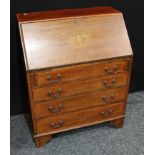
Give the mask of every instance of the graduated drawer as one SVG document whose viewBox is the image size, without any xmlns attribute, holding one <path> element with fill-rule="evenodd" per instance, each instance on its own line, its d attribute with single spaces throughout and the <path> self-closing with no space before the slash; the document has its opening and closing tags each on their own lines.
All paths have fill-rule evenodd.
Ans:
<svg viewBox="0 0 155 155">
<path fill-rule="evenodd" d="M 111 120 L 120 117 L 118 118 L 124 117 L 125 108 L 125 104 L 123 103 L 117 103 L 115 104 L 110 104 L 106 106 L 99 106 L 94 108 L 90 108 L 88 109 L 65 114 L 53 116 L 42 119 L 40 119 L 36 120 L 37 134 L 46 133 L 55 133 L 63 131 L 81 127 L 99 123 L 102 122 L 109 121 Z"/>
<path fill-rule="evenodd" d="M 108 61 L 93 63 L 78 65 L 70 66 L 68 67 L 51 69 L 43 71 L 39 71 L 34 73 L 34 77 L 35 85 L 37 86 L 41 86 L 49 84 L 62 83 L 79 80 L 84 79 L 86 79 L 96 77 L 102 77 L 103 75 L 107 75 L 123 73 L 128 71 L 129 66 L 129 61 L 125 60 L 115 60 L 111 61 Z"/>
<path fill-rule="evenodd" d="M 32 91 L 32 97 L 34 102 L 47 100 L 61 98 L 59 97 L 64 97 L 76 95 L 84 93 L 88 93 L 93 92 L 99 90 L 103 90 L 109 88 L 113 88 L 113 87 L 126 85 L 128 80 L 128 75 L 126 74 L 124 75 L 117 75 L 109 77 L 100 78 L 87 80 L 83 81 L 78 81 L 69 83 L 52 85 L 38 88 L 33 88 Z"/>
<path fill-rule="evenodd" d="M 127 88 L 125 87 L 121 87 L 123 88 L 119 88 L 107 90 L 97 92 L 84 95 L 80 95 L 71 97 L 64 99 L 59 99 L 54 101 L 50 101 L 38 103 L 34 104 L 34 115 L 36 119 L 41 118 L 47 117 L 48 116 L 52 116 L 63 113 L 71 112 L 86 108 L 95 107 L 95 106 L 111 104 L 112 103 L 125 100 L 127 91 Z"/>
</svg>

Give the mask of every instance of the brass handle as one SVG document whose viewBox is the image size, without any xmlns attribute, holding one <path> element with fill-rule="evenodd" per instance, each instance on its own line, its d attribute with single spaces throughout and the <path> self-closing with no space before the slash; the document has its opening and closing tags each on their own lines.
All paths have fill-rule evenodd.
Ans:
<svg viewBox="0 0 155 155">
<path fill-rule="evenodd" d="M 129 60 L 126 65 L 125 63 L 124 69 L 125 71 L 129 71 L 130 65 Z"/>
<path fill-rule="evenodd" d="M 113 112 L 113 110 L 111 109 L 104 111 L 100 114 L 102 114 L 102 116 L 107 116 L 112 114 Z"/>
<path fill-rule="evenodd" d="M 115 95 L 113 93 L 109 98 L 105 96 L 102 97 L 102 100 L 105 102 L 110 102 L 114 101 L 115 97 Z"/>
<path fill-rule="evenodd" d="M 63 91 L 62 87 L 61 89 L 60 87 L 56 92 L 55 94 L 51 92 L 53 91 L 49 90 L 47 94 L 48 94 L 49 97 L 56 97 L 60 96 Z"/>
<path fill-rule="evenodd" d="M 64 107 L 63 104 L 61 104 L 56 107 L 49 106 L 49 111 L 53 113 L 57 113 L 61 111 L 63 108 Z"/>
<path fill-rule="evenodd" d="M 47 79 L 49 81 L 53 80 L 52 79 L 52 76 L 48 76 Z"/>
<path fill-rule="evenodd" d="M 59 73 L 57 76 L 57 78 L 62 78 L 62 74 Z"/>
<path fill-rule="evenodd" d="M 52 80 L 52 76 L 49 75 L 49 77 L 48 75 L 46 79 L 50 82 L 53 83 L 57 83 L 61 81 L 62 75 L 63 74 L 59 74 L 58 73 L 57 78 L 56 80 Z"/>
<path fill-rule="evenodd" d="M 52 93 L 50 89 L 48 92 L 48 96 L 51 97 L 52 95 Z"/>
<path fill-rule="evenodd" d="M 51 127 L 55 129 L 55 128 L 59 128 L 63 126 L 64 125 L 64 121 L 62 120 L 60 121 L 55 123 L 51 123 Z"/>
<path fill-rule="evenodd" d="M 106 74 L 112 74 L 117 73 L 119 68 L 117 67 L 119 66 L 115 65 L 111 68 L 107 67 L 106 66 L 104 70 Z"/>
<path fill-rule="evenodd" d="M 106 88 L 113 87 L 116 83 L 116 79 L 112 79 L 111 83 L 108 83 L 108 82 L 106 79 L 103 83 L 103 84 Z"/>
</svg>

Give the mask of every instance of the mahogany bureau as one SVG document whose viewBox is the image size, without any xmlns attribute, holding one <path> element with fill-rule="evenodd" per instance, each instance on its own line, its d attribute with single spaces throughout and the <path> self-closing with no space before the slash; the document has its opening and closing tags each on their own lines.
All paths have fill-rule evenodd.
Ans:
<svg viewBox="0 0 155 155">
<path fill-rule="evenodd" d="M 105 122 L 110 122 L 117 128 L 122 127 L 125 116 L 126 103 L 127 99 L 130 78 L 132 59 L 132 51 L 130 43 L 123 18 L 122 13 L 110 7 L 97 7 L 93 8 L 87 8 L 60 10 L 52 11 L 16 14 L 17 16 L 25 64 L 28 86 L 31 112 L 34 135 L 35 142 L 37 147 L 40 147 L 50 140 L 52 134 L 83 127 Z"/>
</svg>

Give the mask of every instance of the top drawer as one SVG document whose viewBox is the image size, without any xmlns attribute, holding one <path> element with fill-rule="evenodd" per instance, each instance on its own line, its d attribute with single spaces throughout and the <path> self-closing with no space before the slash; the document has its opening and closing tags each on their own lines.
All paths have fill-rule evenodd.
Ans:
<svg viewBox="0 0 155 155">
<path fill-rule="evenodd" d="M 127 72 L 129 68 L 129 60 L 114 60 L 112 61 L 108 61 L 92 63 L 87 64 L 77 65 L 61 68 L 50 69 L 45 71 L 39 71 L 34 73 L 34 78 L 36 87 L 37 86 L 41 86 L 49 84 L 63 83 L 73 81 L 79 80 L 92 78 L 95 77 L 101 77 L 104 75 L 120 74 L 121 73 Z"/>
</svg>

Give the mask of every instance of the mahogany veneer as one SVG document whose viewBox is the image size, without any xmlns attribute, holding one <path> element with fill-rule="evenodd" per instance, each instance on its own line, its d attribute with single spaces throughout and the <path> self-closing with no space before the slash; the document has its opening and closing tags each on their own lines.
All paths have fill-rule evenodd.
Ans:
<svg viewBox="0 0 155 155">
<path fill-rule="evenodd" d="M 122 127 L 124 120 L 130 78 L 132 59 L 132 50 L 124 22 L 122 13 L 110 7 L 96 7 L 94 8 L 88 8 L 61 10 L 29 13 L 17 14 L 21 39 L 23 50 L 29 91 L 30 105 L 35 142 L 37 147 L 41 147 L 51 139 L 52 134 L 56 133 L 109 121 L 117 128 Z"/>
</svg>

